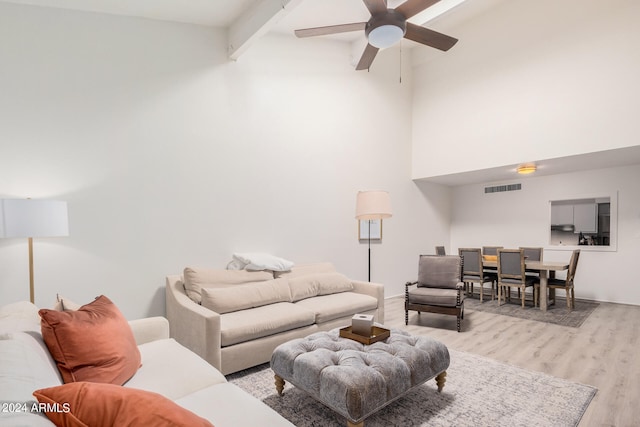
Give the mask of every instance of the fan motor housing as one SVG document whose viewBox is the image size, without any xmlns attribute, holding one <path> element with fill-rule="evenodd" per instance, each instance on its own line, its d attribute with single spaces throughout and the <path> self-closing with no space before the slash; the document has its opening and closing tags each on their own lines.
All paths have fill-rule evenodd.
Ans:
<svg viewBox="0 0 640 427">
<path fill-rule="evenodd" d="M 406 18 L 401 14 L 393 9 L 388 9 L 387 12 L 383 13 L 376 14 L 371 16 L 365 27 L 365 34 L 368 38 L 370 32 L 375 29 L 381 26 L 388 25 L 392 25 L 397 27 L 401 29 L 403 34 L 406 34 Z"/>
</svg>

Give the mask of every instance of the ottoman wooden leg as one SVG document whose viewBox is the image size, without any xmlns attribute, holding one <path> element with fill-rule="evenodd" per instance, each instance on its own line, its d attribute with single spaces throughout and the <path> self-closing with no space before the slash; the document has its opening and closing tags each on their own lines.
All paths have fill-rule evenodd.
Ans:
<svg viewBox="0 0 640 427">
<path fill-rule="evenodd" d="M 350 427 L 363 427 L 364 425 L 364 421 L 362 421 L 358 423 L 353 423 L 349 421 L 347 421 L 347 426 Z"/>
<path fill-rule="evenodd" d="M 274 374 L 276 390 L 281 397 L 282 396 L 285 383 L 285 382 L 281 377 L 276 374 L 275 376 Z"/>
<path fill-rule="evenodd" d="M 435 379 L 438 387 L 438 392 L 441 392 L 445 384 L 447 372 L 445 371 L 437 375 Z"/>
</svg>

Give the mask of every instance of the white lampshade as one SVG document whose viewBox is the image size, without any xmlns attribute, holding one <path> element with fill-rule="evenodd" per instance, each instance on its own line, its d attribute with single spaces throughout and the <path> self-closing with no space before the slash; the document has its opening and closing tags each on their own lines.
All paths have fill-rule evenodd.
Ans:
<svg viewBox="0 0 640 427">
<path fill-rule="evenodd" d="M 0 238 L 50 237 L 65 236 L 69 236 L 68 223 L 67 203 L 63 201 L 45 200 L 17 199 L 2 199 L 0 202 Z"/>
<path fill-rule="evenodd" d="M 356 206 L 356 219 L 363 220 L 369 220 L 389 218 L 392 216 L 391 203 L 388 191 L 374 190 L 369 191 L 359 191 L 357 195 Z"/>
<path fill-rule="evenodd" d="M 403 29 L 395 25 L 388 24 L 390 25 L 382 25 L 370 31 L 368 35 L 368 41 L 370 45 L 379 48 L 387 48 L 392 46 L 401 40 L 404 35 Z"/>
</svg>

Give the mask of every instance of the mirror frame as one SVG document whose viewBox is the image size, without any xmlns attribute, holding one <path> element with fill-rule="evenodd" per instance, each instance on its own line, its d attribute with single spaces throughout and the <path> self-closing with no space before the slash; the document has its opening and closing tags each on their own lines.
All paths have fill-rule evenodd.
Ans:
<svg viewBox="0 0 640 427">
<path fill-rule="evenodd" d="M 548 220 L 547 224 L 548 236 L 547 248 L 551 250 L 564 250 L 571 251 L 577 249 L 588 251 L 601 252 L 617 252 L 618 218 L 618 196 L 617 191 L 610 194 L 599 193 L 591 194 L 572 195 L 565 197 L 557 198 L 548 201 Z M 604 198 L 610 198 L 610 243 L 608 246 L 568 245 L 559 245 L 551 243 L 551 208 L 552 202 L 567 201 L 590 199 L 601 199 Z"/>
</svg>

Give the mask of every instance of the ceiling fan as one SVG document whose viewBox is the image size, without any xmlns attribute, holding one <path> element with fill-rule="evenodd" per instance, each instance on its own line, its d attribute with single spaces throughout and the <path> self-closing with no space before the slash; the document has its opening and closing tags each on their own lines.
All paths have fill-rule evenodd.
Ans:
<svg viewBox="0 0 640 427">
<path fill-rule="evenodd" d="M 446 35 L 406 21 L 407 20 L 441 0 L 407 0 L 394 9 L 387 9 L 387 0 L 363 0 L 372 17 L 366 22 L 351 23 L 320 27 L 295 30 L 296 37 L 308 37 L 364 30 L 368 43 L 355 69 L 362 70 L 369 69 L 379 49 L 392 46 L 404 38 L 444 51 L 449 50 L 459 40 Z"/>
</svg>

